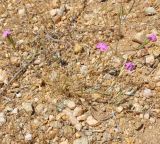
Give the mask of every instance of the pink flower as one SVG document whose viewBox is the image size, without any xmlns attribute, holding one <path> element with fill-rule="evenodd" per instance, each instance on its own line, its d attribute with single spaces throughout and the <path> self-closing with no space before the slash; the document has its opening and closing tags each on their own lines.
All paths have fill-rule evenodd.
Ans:
<svg viewBox="0 0 160 144">
<path fill-rule="evenodd" d="M 154 42 L 157 41 L 157 35 L 153 33 L 151 34 L 147 37 L 150 41 Z"/>
<path fill-rule="evenodd" d="M 129 71 L 133 71 L 136 67 L 136 65 L 132 62 L 126 62 L 124 66 L 125 66 L 125 69 Z"/>
<path fill-rule="evenodd" d="M 108 50 L 109 48 L 109 46 L 103 42 L 99 42 L 96 46 L 97 49 L 101 49 L 99 50 L 103 52 Z"/>
<path fill-rule="evenodd" d="M 12 32 L 8 29 L 4 31 L 2 36 L 5 38 L 9 36 L 11 33 Z"/>
</svg>

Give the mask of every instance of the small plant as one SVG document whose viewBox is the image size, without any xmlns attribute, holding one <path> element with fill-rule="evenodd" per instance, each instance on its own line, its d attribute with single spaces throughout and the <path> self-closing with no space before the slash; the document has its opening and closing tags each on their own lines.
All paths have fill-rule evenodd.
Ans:
<svg viewBox="0 0 160 144">
<path fill-rule="evenodd" d="M 15 43 L 11 35 L 11 31 L 8 29 L 4 31 L 2 35 L 3 37 L 3 38 L 7 39 L 9 43 L 13 46 L 14 49 L 15 47 Z"/>
</svg>

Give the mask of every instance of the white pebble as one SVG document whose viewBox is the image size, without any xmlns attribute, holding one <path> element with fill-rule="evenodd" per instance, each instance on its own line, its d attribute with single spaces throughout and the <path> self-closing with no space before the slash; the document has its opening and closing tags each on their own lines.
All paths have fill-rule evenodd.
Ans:
<svg viewBox="0 0 160 144">
<path fill-rule="evenodd" d="M 153 65 L 155 61 L 154 55 L 150 55 L 146 56 L 146 64 Z"/>
<path fill-rule="evenodd" d="M 19 98 L 23 95 L 20 93 L 16 93 L 16 97 Z"/>
<path fill-rule="evenodd" d="M 24 16 L 25 14 L 25 8 L 20 9 L 18 10 L 18 14 L 21 16 Z"/>
<path fill-rule="evenodd" d="M 6 121 L 4 113 L 0 113 L 0 126 L 2 126 Z"/>
<path fill-rule="evenodd" d="M 12 114 L 17 114 L 18 112 L 18 108 L 14 108 L 11 113 Z"/>
<path fill-rule="evenodd" d="M 79 121 L 83 121 L 87 119 L 87 115 L 85 114 L 82 115 L 77 117 L 78 122 Z"/>
<path fill-rule="evenodd" d="M 28 133 L 25 135 L 25 140 L 28 141 L 32 140 L 32 134 Z"/>
<path fill-rule="evenodd" d="M 75 102 L 70 100 L 68 100 L 64 102 L 67 106 L 68 107 L 71 109 L 74 109 L 76 106 Z"/>
<path fill-rule="evenodd" d="M 151 123 L 155 123 L 156 121 L 156 119 L 151 117 L 150 120 Z"/>
<path fill-rule="evenodd" d="M 145 14 L 150 16 L 151 15 L 157 14 L 156 13 L 156 11 L 154 7 L 147 7 L 145 10 Z"/>
<path fill-rule="evenodd" d="M 147 114 L 144 114 L 144 119 L 149 119 L 150 116 L 149 113 L 145 113 Z"/>
<path fill-rule="evenodd" d="M 151 90 L 152 89 L 145 88 L 143 92 L 143 96 L 148 97 L 152 96 L 153 94 Z"/>
<path fill-rule="evenodd" d="M 123 111 L 123 107 L 121 106 L 120 106 L 116 108 L 116 111 L 119 113 Z"/>
<path fill-rule="evenodd" d="M 32 103 L 28 102 L 24 102 L 23 104 L 22 102 L 22 108 L 27 112 L 31 112 L 29 113 L 33 112 L 33 110 Z"/>
<path fill-rule="evenodd" d="M 56 15 L 58 10 L 57 9 L 53 9 L 49 11 L 49 12 L 51 16 L 55 16 Z"/>
<path fill-rule="evenodd" d="M 8 84 L 8 79 L 7 72 L 4 70 L 0 69 L 0 83 Z"/>
<path fill-rule="evenodd" d="M 91 116 L 89 116 L 86 121 L 88 125 L 92 126 L 96 126 L 99 122 L 96 120 Z"/>
<path fill-rule="evenodd" d="M 73 114 L 75 117 L 80 116 L 83 112 L 83 111 L 82 107 L 76 107 L 73 112 Z"/>
</svg>

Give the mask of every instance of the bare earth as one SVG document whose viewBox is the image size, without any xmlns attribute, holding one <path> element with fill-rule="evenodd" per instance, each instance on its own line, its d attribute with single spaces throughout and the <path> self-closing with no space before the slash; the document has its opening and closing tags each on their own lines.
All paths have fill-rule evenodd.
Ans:
<svg viewBox="0 0 160 144">
<path fill-rule="evenodd" d="M 160 143 L 160 41 L 160 0 L 65 0 L 0 0 L 0 33 L 7 29 L 11 30 L 11 35 L 16 45 L 15 49 L 7 38 L 0 36 L 0 144 L 22 144 L 26 143 L 37 144 L 156 144 Z M 126 61 L 131 61 L 135 63 L 136 69 L 130 73 L 122 68 Z M 99 51 L 96 47 L 97 42 L 104 42 L 109 45 L 109 50 L 104 52 Z M 143 45 L 148 35 L 153 33 L 157 35 L 157 41 L 148 43 Z"/>
</svg>

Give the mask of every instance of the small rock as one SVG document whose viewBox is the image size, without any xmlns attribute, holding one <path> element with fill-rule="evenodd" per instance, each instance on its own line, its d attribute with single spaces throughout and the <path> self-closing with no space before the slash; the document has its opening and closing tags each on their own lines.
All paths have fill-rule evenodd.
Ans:
<svg viewBox="0 0 160 144">
<path fill-rule="evenodd" d="M 102 97 L 102 95 L 98 93 L 94 93 L 91 95 L 93 100 L 95 101 L 100 98 Z"/>
<path fill-rule="evenodd" d="M 24 16 L 26 12 L 25 13 L 25 8 L 20 9 L 18 10 L 18 14 L 21 16 Z"/>
<path fill-rule="evenodd" d="M 145 88 L 143 92 L 143 96 L 148 97 L 152 96 L 153 94 L 151 89 Z"/>
<path fill-rule="evenodd" d="M 41 114 L 43 114 L 46 110 L 45 105 L 43 104 L 38 104 L 35 109 L 36 113 Z"/>
<path fill-rule="evenodd" d="M 142 112 L 143 108 L 140 104 L 136 103 L 134 103 L 133 106 L 135 111 L 138 112 Z"/>
<path fill-rule="evenodd" d="M 66 11 L 66 7 L 63 5 L 59 8 L 61 9 L 58 9 L 57 13 L 59 16 L 63 16 L 64 12 Z"/>
<path fill-rule="evenodd" d="M 64 102 L 67 106 L 68 107 L 71 109 L 74 109 L 76 106 L 75 102 L 70 100 L 68 100 Z"/>
<path fill-rule="evenodd" d="M 151 117 L 150 120 L 151 123 L 155 123 L 156 121 L 156 119 Z"/>
<path fill-rule="evenodd" d="M 8 79 L 7 72 L 4 70 L 0 69 L 0 83 L 8 84 Z"/>
<path fill-rule="evenodd" d="M 0 126 L 1 126 L 6 123 L 6 119 L 4 113 L 1 112 L 0 115 Z"/>
<path fill-rule="evenodd" d="M 71 126 L 67 125 L 62 128 L 63 134 L 64 136 L 69 137 L 73 137 L 73 136 L 75 132 L 75 129 Z"/>
<path fill-rule="evenodd" d="M 17 94 L 16 92 L 16 97 L 19 98 L 23 95 L 19 92 Z"/>
<path fill-rule="evenodd" d="M 50 75 L 50 80 L 52 81 L 56 80 L 56 79 L 58 75 L 56 71 L 52 71 L 52 73 Z"/>
<path fill-rule="evenodd" d="M 88 67 L 84 65 L 83 64 L 80 68 L 80 71 L 82 75 L 86 75 L 88 72 Z"/>
<path fill-rule="evenodd" d="M 76 138 L 80 138 L 81 137 L 81 133 L 80 132 L 76 132 L 75 136 Z"/>
<path fill-rule="evenodd" d="M 15 42 L 17 43 L 15 44 L 19 45 L 23 44 L 25 41 L 22 39 Z"/>
<path fill-rule="evenodd" d="M 66 141 L 60 142 L 60 144 L 69 144 L 67 139 Z"/>
<path fill-rule="evenodd" d="M 116 108 L 116 111 L 119 113 L 123 111 L 123 107 L 121 106 L 120 106 Z"/>
<path fill-rule="evenodd" d="M 50 131 L 49 132 L 47 136 L 48 139 L 54 139 L 56 136 L 58 132 L 58 129 L 54 129 Z"/>
<path fill-rule="evenodd" d="M 32 134 L 28 133 L 25 135 L 25 141 L 31 141 L 32 139 Z"/>
<path fill-rule="evenodd" d="M 59 9 L 53 9 L 49 11 L 49 12 L 51 16 L 55 16 L 57 14 L 58 10 Z"/>
<path fill-rule="evenodd" d="M 74 125 L 75 128 L 79 131 L 80 131 L 82 127 L 81 123 L 79 123 L 79 122 L 73 114 L 73 113 L 69 108 L 68 110 L 67 108 L 63 110 L 63 112 L 68 118 L 72 125 Z"/>
<path fill-rule="evenodd" d="M 15 56 L 12 56 L 10 59 L 10 60 L 13 65 L 17 65 L 17 67 L 20 63 L 20 58 Z"/>
<path fill-rule="evenodd" d="M 149 113 L 145 113 L 147 114 L 144 114 L 144 119 L 149 119 L 150 116 Z"/>
<path fill-rule="evenodd" d="M 141 114 L 139 116 L 141 119 L 145 117 L 143 116 L 145 115 Z"/>
<path fill-rule="evenodd" d="M 28 102 L 24 102 L 23 104 L 22 102 L 22 108 L 27 112 L 32 113 L 33 112 L 33 108 L 32 103 Z"/>
<path fill-rule="evenodd" d="M 85 114 L 82 115 L 77 117 L 78 122 L 79 121 L 83 121 L 87 119 L 87 115 Z"/>
<path fill-rule="evenodd" d="M 145 62 L 146 60 L 146 64 L 152 65 L 156 62 L 155 61 L 154 55 L 150 55 L 146 56 L 146 58 Z"/>
<path fill-rule="evenodd" d="M 81 137 L 81 138 L 74 140 L 73 144 L 89 144 L 89 142 L 87 138 L 88 137 Z"/>
<path fill-rule="evenodd" d="M 145 41 L 146 37 L 144 32 L 140 32 L 136 34 L 132 40 L 133 41 L 137 43 L 141 44 Z"/>
<path fill-rule="evenodd" d="M 145 10 L 145 14 L 150 16 L 156 14 L 156 11 L 154 7 L 147 7 Z"/>
<path fill-rule="evenodd" d="M 80 44 L 75 44 L 74 49 L 74 51 L 76 54 L 82 52 L 83 48 Z"/>
<path fill-rule="evenodd" d="M 18 108 L 14 108 L 11 113 L 12 114 L 18 114 Z"/>
<path fill-rule="evenodd" d="M 87 121 L 86 119 L 87 124 L 91 126 L 95 126 L 99 124 L 100 123 L 91 116 L 88 116 Z"/>
<path fill-rule="evenodd" d="M 83 108 L 81 107 L 76 107 L 73 112 L 73 115 L 76 117 L 82 115 L 83 111 Z"/>
</svg>

